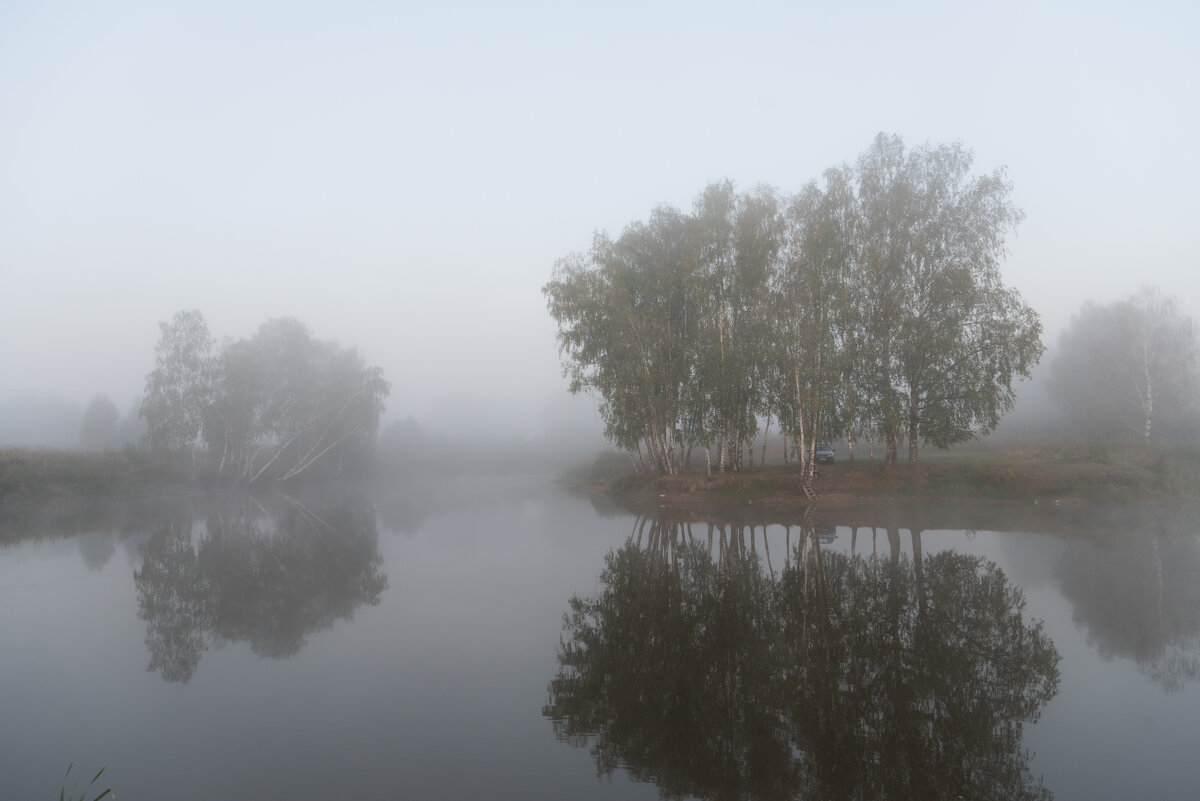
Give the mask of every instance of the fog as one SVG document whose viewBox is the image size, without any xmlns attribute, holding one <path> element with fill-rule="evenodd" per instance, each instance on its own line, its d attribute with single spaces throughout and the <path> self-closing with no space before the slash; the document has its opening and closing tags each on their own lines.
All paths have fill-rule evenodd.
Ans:
<svg viewBox="0 0 1200 801">
<path fill-rule="evenodd" d="M 1153 283 L 1195 317 L 1198 228 L 1195 78 L 1200 72 L 1193 36 L 1200 14 L 1190 3 L 1045 8 L 1042 4 L 911 4 L 901 8 L 788 4 L 710 5 L 691 3 L 613 4 L 573 10 L 541 4 L 343 5 L 300 4 L 17 3 L 0 6 L 0 392 L 0 442 L 68 447 L 78 441 L 78 417 L 93 396 L 108 395 L 124 415 L 153 366 L 158 325 L 180 309 L 199 308 L 217 338 L 243 339 L 269 317 L 296 316 L 318 337 L 356 348 L 392 382 L 384 423 L 413 419 L 429 431 L 473 440 L 599 434 L 594 399 L 568 397 L 541 289 L 557 258 L 588 247 L 597 229 L 615 234 L 662 202 L 685 208 L 708 181 L 730 178 L 743 190 L 764 182 L 791 193 L 832 165 L 853 159 L 883 130 L 914 144 L 960 141 L 975 151 L 976 172 L 1006 166 L 1025 220 L 1012 240 L 1003 276 L 1040 313 L 1049 347 L 1084 302 L 1111 303 Z"/>
</svg>

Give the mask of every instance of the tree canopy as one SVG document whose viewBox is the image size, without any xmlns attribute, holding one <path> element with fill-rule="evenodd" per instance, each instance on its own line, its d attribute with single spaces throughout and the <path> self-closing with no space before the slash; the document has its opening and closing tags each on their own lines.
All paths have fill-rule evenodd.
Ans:
<svg viewBox="0 0 1200 801">
<path fill-rule="evenodd" d="M 1027 375 L 1042 353 L 1040 319 L 999 276 L 1006 236 L 1022 217 L 1010 200 L 1012 188 L 1003 171 L 972 177 L 972 155 L 959 144 L 906 149 L 898 137 L 880 135 L 855 164 L 836 167 L 791 197 L 764 186 L 739 194 L 728 181 L 710 185 L 700 193 L 690 214 L 664 205 L 614 239 L 598 233 L 589 252 L 561 258 L 544 290 L 572 391 L 598 394 L 608 437 L 651 471 L 676 473 L 692 446 L 715 452 L 720 469 L 741 464 L 743 448 L 753 443 L 761 418 L 774 419 L 809 464 L 818 438 L 876 435 L 887 444 L 887 465 L 894 465 L 898 442 L 907 438 L 909 462 L 916 463 L 922 442 L 943 448 L 990 432 L 1013 404 L 1013 380 Z"/>
<path fill-rule="evenodd" d="M 160 338 L 156 348 L 156 362 L 154 370 L 147 375 L 140 413 L 147 420 L 147 438 L 152 449 L 162 452 L 175 452 L 194 448 L 201 433 L 202 419 L 212 383 L 212 354 L 214 343 L 203 315 L 197 310 L 186 310 L 175 313 L 170 322 L 160 322 Z"/>
<path fill-rule="evenodd" d="M 155 370 L 147 377 L 142 413 L 149 425 L 148 438 L 152 446 L 175 454 L 190 450 L 194 457 L 201 445 L 218 475 L 243 484 L 269 479 L 285 481 L 307 474 L 338 472 L 363 465 L 375 445 L 379 422 L 390 387 L 380 368 L 367 366 L 357 351 L 316 339 L 304 324 L 291 318 L 269 319 L 251 337 L 214 347 L 203 318 L 198 311 L 181 312 L 163 326 Z"/>
</svg>

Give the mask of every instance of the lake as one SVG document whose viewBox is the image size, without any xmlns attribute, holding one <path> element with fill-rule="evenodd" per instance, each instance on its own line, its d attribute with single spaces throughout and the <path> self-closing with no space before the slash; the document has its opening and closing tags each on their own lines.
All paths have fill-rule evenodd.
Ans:
<svg viewBox="0 0 1200 801">
<path fill-rule="evenodd" d="M 747 506 L 702 518 L 669 507 L 633 513 L 562 490 L 544 477 L 407 484 L 364 492 L 131 499 L 86 510 L 7 518 L 0 532 L 0 799 L 48 798 L 64 787 L 78 796 L 98 769 L 120 799 L 415 798 L 920 798 L 1193 799 L 1200 797 L 1200 525 L 1188 510 L 1146 512 L 977 505 L 821 511 L 807 519 Z"/>
</svg>

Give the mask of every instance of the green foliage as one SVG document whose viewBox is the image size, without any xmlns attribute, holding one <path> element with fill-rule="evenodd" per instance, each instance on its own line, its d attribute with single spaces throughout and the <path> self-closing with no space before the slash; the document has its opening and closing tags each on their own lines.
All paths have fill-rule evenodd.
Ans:
<svg viewBox="0 0 1200 801">
<path fill-rule="evenodd" d="M 854 167 L 837 167 L 790 199 L 764 187 L 739 195 L 728 181 L 707 186 L 688 215 L 666 206 L 655 210 L 647 223 L 632 223 L 615 242 L 598 234 L 589 253 L 561 259 L 544 291 L 572 392 L 591 390 L 599 396 L 608 438 L 660 473 L 678 473 L 686 447 L 716 448 L 719 467 L 739 466 L 763 416 L 771 416 L 809 458 L 818 439 L 855 435 L 878 436 L 888 444 L 888 465 L 894 462 L 897 441 L 907 434 L 910 461 L 916 461 L 920 441 L 944 448 L 991 431 L 1013 404 L 1013 378 L 1027 375 L 1042 353 L 1038 316 L 1001 282 L 998 269 L 1006 234 L 1022 217 L 1009 200 L 1012 188 L 1002 171 L 971 178 L 971 154 L 959 145 L 906 149 L 898 138 L 881 135 Z"/>
<path fill-rule="evenodd" d="M 694 292 L 694 227 L 674 209 L 659 208 L 648 223 L 631 225 L 616 242 L 598 234 L 588 257 L 572 257 L 558 261 L 553 280 L 543 288 L 552 315 L 558 320 L 560 350 L 570 356 L 563 365 L 573 393 L 588 388 L 599 393 L 606 434 L 617 446 L 634 451 L 645 441 L 650 458 L 662 472 L 674 472 L 677 459 L 675 445 L 685 414 L 685 387 L 693 372 L 692 353 L 699 313 Z"/>
</svg>

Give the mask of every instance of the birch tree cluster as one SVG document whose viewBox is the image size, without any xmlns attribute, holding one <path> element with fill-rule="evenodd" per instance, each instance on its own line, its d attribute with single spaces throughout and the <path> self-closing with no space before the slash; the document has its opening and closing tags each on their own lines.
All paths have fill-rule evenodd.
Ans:
<svg viewBox="0 0 1200 801">
<path fill-rule="evenodd" d="M 147 376 L 141 413 L 148 423 L 147 441 L 153 451 L 190 459 L 194 474 L 198 461 L 225 481 L 242 484 L 293 480 L 303 475 L 332 474 L 362 467 L 371 454 L 390 385 L 378 367 L 367 366 L 357 351 L 316 339 L 304 324 L 292 318 L 267 320 L 250 338 L 216 344 L 200 311 L 178 312 L 171 321 L 162 323 L 154 370 Z"/>
<path fill-rule="evenodd" d="M 855 163 L 836 166 L 792 196 L 764 186 L 739 193 L 729 181 L 708 185 L 688 213 L 663 205 L 616 237 L 596 233 L 590 251 L 560 258 L 544 291 L 572 392 L 595 393 L 609 440 L 629 451 L 639 469 L 668 474 L 680 472 L 695 447 L 704 451 L 708 473 L 750 465 L 754 440 L 775 422 L 810 472 L 817 439 L 866 439 L 885 448 L 885 466 L 892 467 L 903 443 L 913 464 L 923 443 L 942 448 L 989 433 L 1014 404 L 1013 380 L 1026 377 L 1043 352 L 1039 317 L 1000 277 L 1006 237 L 1023 216 L 1011 203 L 1012 186 L 1002 170 L 972 176 L 972 153 L 958 144 L 907 148 L 898 137 L 881 134 Z"/>
</svg>

